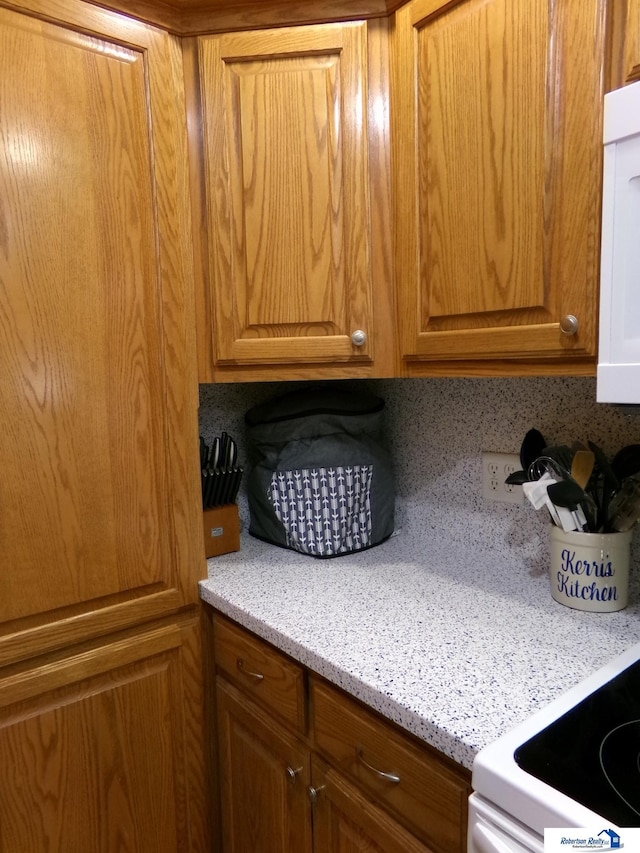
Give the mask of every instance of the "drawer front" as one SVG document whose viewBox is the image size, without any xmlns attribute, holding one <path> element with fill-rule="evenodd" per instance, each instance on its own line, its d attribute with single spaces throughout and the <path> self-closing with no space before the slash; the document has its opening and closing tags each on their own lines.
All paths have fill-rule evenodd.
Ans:
<svg viewBox="0 0 640 853">
<path fill-rule="evenodd" d="M 468 772 L 461 769 L 459 774 L 427 747 L 422 747 L 379 716 L 325 683 L 314 679 L 312 683 L 313 713 L 316 746 L 332 763 L 354 779 L 374 798 L 399 816 L 420 837 L 436 850 L 446 853 L 466 850 L 467 802 L 470 791 Z"/>
<path fill-rule="evenodd" d="M 306 732 L 305 676 L 303 668 L 265 642 L 254 635 L 217 616 L 214 625 L 215 658 L 218 669 L 225 673 L 226 677 L 240 689 L 301 732 Z"/>
</svg>

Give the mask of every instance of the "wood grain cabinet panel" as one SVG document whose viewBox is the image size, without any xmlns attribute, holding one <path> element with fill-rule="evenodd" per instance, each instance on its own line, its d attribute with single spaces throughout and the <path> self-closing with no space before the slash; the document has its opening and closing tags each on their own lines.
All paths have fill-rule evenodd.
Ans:
<svg viewBox="0 0 640 853">
<path fill-rule="evenodd" d="M 314 756 L 312 760 L 313 796 L 313 821 L 314 853 L 334 853 L 339 850 L 351 853 L 433 853 L 432 849 L 425 846 L 399 823 L 371 802 L 367 796 L 329 765 Z"/>
<path fill-rule="evenodd" d="M 223 849 L 229 853 L 334 853 L 338 851 L 368 853 L 462 853 L 466 848 L 467 804 L 470 791 L 470 773 L 418 741 L 344 693 L 289 659 L 268 643 L 206 607 L 207 624 L 215 630 L 215 667 L 211 667 L 209 686 L 216 712 L 218 769 L 221 793 Z M 283 660 L 300 669 L 311 686 L 309 701 L 311 708 L 308 731 L 300 729 L 297 718 L 290 715 L 290 690 L 270 692 L 267 703 L 249 681 L 237 676 L 235 661 L 237 652 L 252 656 L 266 677 L 281 673 Z M 399 775 L 397 780 L 382 775 L 378 770 Z M 306 691 L 301 700 L 307 705 Z"/>
<path fill-rule="evenodd" d="M 354 329 L 368 328 L 371 311 L 367 231 L 366 92 L 364 86 L 366 50 L 366 26 L 340 25 L 204 38 L 200 41 L 201 79 L 212 242 L 210 251 L 215 323 L 214 345 L 218 363 L 330 361 L 369 357 L 372 343 L 356 349 L 349 338 Z"/>
<path fill-rule="evenodd" d="M 49 623 L 57 623 L 51 644 L 64 643 L 63 621 L 77 639 L 91 621 L 101 634 L 116 627 L 120 610 L 124 621 L 148 618 L 197 600 L 198 542 L 191 501 L 197 500 L 197 450 L 182 440 L 196 429 L 196 387 L 188 379 L 195 353 L 192 306 L 192 271 L 184 237 L 188 214 L 185 128 L 177 49 L 166 34 L 80 3 L 65 2 L 52 7 L 35 1 L 20 11 L 0 7 L 0 407 L 4 432 L 0 448 L 0 551 L 4 568 L 0 575 L 0 658 L 4 641 L 17 633 L 24 652 L 29 652 L 24 633 L 37 629 L 40 649 Z"/>
<path fill-rule="evenodd" d="M 313 722 L 316 747 L 343 773 L 352 778 L 367 795 L 396 814 L 435 850 L 451 853 L 466 850 L 466 818 L 468 798 L 471 792 L 468 782 L 452 764 L 427 748 L 417 750 L 410 738 L 380 719 L 379 715 L 365 708 L 325 682 L 312 679 Z"/>
<path fill-rule="evenodd" d="M 618 0 L 613 6 L 613 25 L 614 41 L 611 52 L 611 72 L 610 88 L 614 89 L 626 84 L 640 80 L 640 0 Z"/>
<path fill-rule="evenodd" d="M 393 90 L 397 261 L 401 347 L 406 363 L 424 360 L 527 358 L 532 359 L 593 359 L 596 352 L 601 173 L 601 126 L 607 7 L 605 0 L 573 0 L 555 4 L 475 0 L 452 3 L 435 0 L 413 0 L 396 13 Z M 578 333 L 565 335 L 561 327 L 569 316 L 577 317 Z"/>
<path fill-rule="evenodd" d="M 264 705 L 271 711 L 302 732 L 306 732 L 306 676 L 303 668 L 258 638 L 238 628 L 228 620 L 217 618 L 215 625 L 215 657 L 217 665 L 224 673 L 226 678 L 245 691 L 257 702 Z"/>
<path fill-rule="evenodd" d="M 205 570 L 201 522 L 198 515 L 197 388 L 187 147 L 181 54 L 178 42 L 159 30 L 77 0 L 0 0 L 0 408 L 3 434 L 0 451 L 0 848 L 4 851 L 203 853 L 210 848 L 206 798 L 202 674 L 197 581 Z"/>
<path fill-rule="evenodd" d="M 217 689 L 218 740 L 220 755 L 223 848 L 226 853 L 312 853 L 310 809 L 307 790 L 310 783 L 310 754 L 308 749 L 291 734 L 260 712 L 237 689 L 218 677 Z"/>
<path fill-rule="evenodd" d="M 195 157 L 203 169 L 201 310 L 208 316 L 199 320 L 200 379 L 257 378 L 256 370 L 271 368 L 262 378 L 281 377 L 283 372 L 323 364 L 326 377 L 333 374 L 330 368 L 347 371 L 371 371 L 375 352 L 382 357 L 385 345 L 376 339 L 389 318 L 374 331 L 374 276 L 371 256 L 380 265 L 381 249 L 372 249 L 370 141 L 378 158 L 383 146 L 375 127 L 370 134 L 370 85 L 378 94 L 378 119 L 384 113 L 384 80 L 369 74 L 369 48 L 379 69 L 385 29 L 358 22 L 208 36 L 197 39 L 197 69 L 203 137 L 202 148 Z M 376 188 L 382 191 L 376 201 L 388 225 L 385 162 L 376 162 Z M 383 312 L 393 301 L 388 279 L 384 284 L 387 295 L 376 308 Z M 351 339 L 355 331 L 365 332 L 362 339 Z"/>
<path fill-rule="evenodd" d="M 77 851 L 137 853 L 204 853 L 206 848 L 202 749 L 191 740 L 201 689 L 199 655 L 193 656 L 194 626 L 167 626 L 137 636 L 114 640 L 103 646 L 82 651 L 0 678 L 0 850 L 39 853 L 47 851 Z"/>
</svg>

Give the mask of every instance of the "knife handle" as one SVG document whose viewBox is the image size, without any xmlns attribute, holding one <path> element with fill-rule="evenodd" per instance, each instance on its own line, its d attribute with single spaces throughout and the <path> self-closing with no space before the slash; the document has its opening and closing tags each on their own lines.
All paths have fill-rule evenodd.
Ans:
<svg viewBox="0 0 640 853">
<path fill-rule="evenodd" d="M 230 496 L 233 483 L 233 469 L 229 467 L 226 467 L 223 472 L 223 483 L 220 496 L 220 504 L 225 505 L 229 503 L 229 496 Z"/>
<path fill-rule="evenodd" d="M 207 509 L 207 491 L 209 483 L 208 482 L 208 472 L 206 468 L 201 468 L 201 487 L 202 493 L 203 509 Z"/>
<path fill-rule="evenodd" d="M 243 472 L 243 468 L 239 465 L 235 470 L 232 489 L 229 501 L 231 503 L 237 503 L 237 498 L 242 477 Z"/>
<path fill-rule="evenodd" d="M 213 480 L 211 493 L 210 506 L 214 507 L 219 505 L 219 500 L 221 477 L 221 470 L 218 468 L 212 470 L 213 476 Z"/>
</svg>

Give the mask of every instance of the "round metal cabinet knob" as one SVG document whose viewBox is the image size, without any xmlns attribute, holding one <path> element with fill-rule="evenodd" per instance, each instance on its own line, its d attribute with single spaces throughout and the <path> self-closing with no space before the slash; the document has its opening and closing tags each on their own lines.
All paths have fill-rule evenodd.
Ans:
<svg viewBox="0 0 640 853">
<path fill-rule="evenodd" d="M 365 331 L 359 329 L 354 331 L 351 336 L 352 343 L 356 346 L 361 347 L 366 343 L 367 339 L 367 335 Z"/>
<path fill-rule="evenodd" d="M 302 767 L 294 768 L 289 765 L 286 768 L 286 774 L 288 779 L 291 784 L 295 784 L 298 774 L 300 774 L 303 769 Z"/>
<path fill-rule="evenodd" d="M 323 785 L 316 787 L 312 785 L 308 789 L 308 794 L 312 805 L 315 805 L 318 799 L 320 792 L 327 786 Z"/>
<path fill-rule="evenodd" d="M 562 332 L 567 335 L 574 335 L 577 333 L 579 326 L 579 322 L 576 316 L 570 314 L 563 317 L 560 322 L 560 328 Z"/>
</svg>

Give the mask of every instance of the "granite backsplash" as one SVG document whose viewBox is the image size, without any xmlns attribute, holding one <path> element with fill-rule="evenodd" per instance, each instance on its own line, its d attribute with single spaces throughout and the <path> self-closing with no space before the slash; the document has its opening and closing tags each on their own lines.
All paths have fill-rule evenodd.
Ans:
<svg viewBox="0 0 640 853">
<path fill-rule="evenodd" d="M 386 429 L 396 471 L 397 492 L 396 527 L 416 536 L 447 538 L 466 560 L 498 549 L 536 574 L 548 571 L 548 515 L 545 511 L 535 512 L 528 502 L 518 505 L 486 502 L 482 496 L 482 451 L 518 452 L 525 432 L 536 426 L 551 443 L 593 440 L 611 457 L 624 444 L 640 443 L 640 408 L 596 404 L 596 381 L 592 378 L 524 378 L 412 379 L 344 382 L 377 393 L 386 400 Z M 245 461 L 244 412 L 257 403 L 302 383 L 253 383 L 200 386 L 200 430 L 207 441 L 224 429 L 238 440 L 240 462 Z M 632 582 L 636 586 L 640 572 L 640 536 L 635 532 L 632 553 Z M 246 525 L 248 514 L 246 499 L 241 489 L 239 501 L 241 517 Z"/>
</svg>

